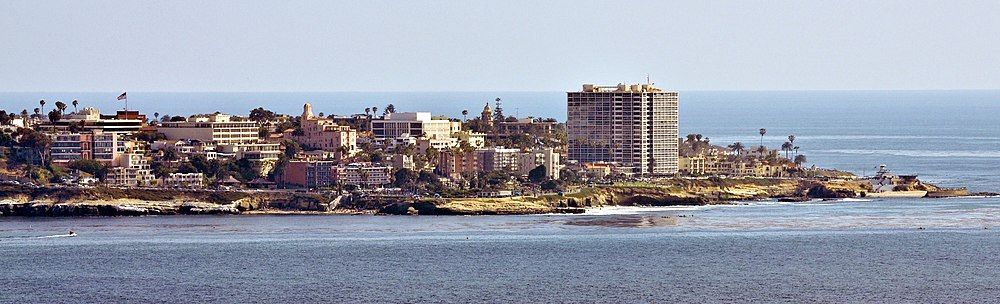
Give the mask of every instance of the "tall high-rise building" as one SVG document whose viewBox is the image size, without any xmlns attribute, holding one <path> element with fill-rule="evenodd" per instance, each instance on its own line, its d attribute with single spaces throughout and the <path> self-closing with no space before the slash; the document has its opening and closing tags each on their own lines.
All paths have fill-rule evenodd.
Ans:
<svg viewBox="0 0 1000 304">
<path fill-rule="evenodd" d="M 617 163 L 620 167 L 637 176 L 660 176 L 678 173 L 678 93 L 674 91 L 665 91 L 648 84 L 601 86 L 585 84 L 580 92 L 567 92 L 568 114 L 568 158 L 584 163 L 601 162 Z"/>
</svg>

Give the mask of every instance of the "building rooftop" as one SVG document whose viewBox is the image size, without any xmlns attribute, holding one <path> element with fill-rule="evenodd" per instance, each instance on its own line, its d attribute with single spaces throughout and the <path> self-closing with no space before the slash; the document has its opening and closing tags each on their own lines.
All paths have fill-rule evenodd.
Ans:
<svg viewBox="0 0 1000 304">
<path fill-rule="evenodd" d="M 655 92 L 663 92 L 663 90 L 654 86 L 651 84 L 629 84 L 619 83 L 618 85 L 610 86 L 606 86 L 591 84 L 583 84 L 581 92 L 594 93 L 614 93 L 619 92 L 623 93 L 628 92 L 632 93 Z"/>
</svg>

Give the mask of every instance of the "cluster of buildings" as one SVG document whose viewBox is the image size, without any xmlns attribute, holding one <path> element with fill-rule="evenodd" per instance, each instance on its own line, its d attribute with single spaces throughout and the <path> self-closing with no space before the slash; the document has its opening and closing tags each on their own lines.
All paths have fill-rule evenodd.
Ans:
<svg viewBox="0 0 1000 304">
<path fill-rule="evenodd" d="M 678 158 L 678 92 L 660 90 L 650 84 L 603 86 L 585 84 L 580 91 L 567 93 L 568 118 L 566 143 L 515 148 L 499 146 L 505 139 L 524 134 L 553 134 L 559 124 L 553 120 L 500 118 L 487 102 L 477 122 L 486 126 L 476 131 L 465 128 L 460 120 L 434 116 L 427 112 L 389 112 L 382 116 L 354 115 L 351 124 L 314 114 L 311 105 L 305 104 L 294 128 L 280 129 L 275 127 L 296 119 L 288 116 L 275 116 L 266 121 L 217 113 L 153 123 L 137 111 L 118 111 L 113 115 L 103 115 L 95 108 L 85 108 L 55 121 L 35 126 L 52 132 L 51 159 L 54 165 L 67 165 L 82 158 L 97 161 L 109 168 L 106 183 L 114 185 L 185 187 L 205 187 L 205 176 L 200 173 L 174 173 L 156 178 L 150 168 L 153 162 L 184 162 L 199 154 L 207 160 L 225 159 L 246 160 L 261 177 L 282 168 L 271 180 L 287 187 L 321 188 L 342 185 L 377 188 L 391 184 L 395 170 L 433 171 L 445 179 L 458 180 L 493 171 L 525 176 L 540 166 L 545 168 L 545 178 L 558 179 L 565 162 L 596 174 L 615 173 L 631 177 L 667 176 L 679 173 L 706 174 L 754 170 L 729 164 L 712 155 L 695 158 Z M 297 153 L 286 153 L 286 143 L 290 139 L 303 149 Z M 381 154 L 379 159 L 359 159 L 355 157 L 364 152 Z M 139 134 L 151 135 L 139 141 Z"/>
<path fill-rule="evenodd" d="M 761 155 L 740 155 L 739 153 L 715 149 L 708 149 L 710 150 L 694 155 L 679 157 L 679 169 L 680 173 L 690 176 L 720 176 L 743 177 L 785 177 L 792 164 L 787 162 L 777 163 L 771 163 L 763 161 Z"/>
<path fill-rule="evenodd" d="M 369 121 L 370 135 L 359 137 L 354 130 L 346 126 L 339 126 L 324 118 L 315 117 L 307 103 L 301 116 L 302 132 L 291 137 L 304 146 L 317 149 L 301 153 L 288 163 L 278 181 L 283 185 L 317 188 L 350 185 L 368 188 L 384 187 L 392 182 L 392 175 L 395 170 L 404 169 L 433 171 L 447 179 L 458 180 L 470 175 L 498 170 L 514 174 L 527 175 L 529 171 L 540 165 L 546 165 L 548 176 L 557 179 L 560 166 L 559 154 L 550 148 L 527 151 L 497 147 L 487 147 L 487 134 L 463 129 L 462 122 L 444 118 L 433 117 L 430 112 L 411 112 L 389 113 Z M 384 159 L 378 162 L 352 162 L 347 160 L 356 152 L 359 143 L 366 144 L 373 151 L 383 151 Z M 437 155 L 436 165 L 414 161 L 415 157 L 429 158 L 431 154 Z M 328 157 L 331 152 L 337 153 L 337 157 Z M 325 130 L 326 135 L 322 135 L 318 130 Z"/>
</svg>

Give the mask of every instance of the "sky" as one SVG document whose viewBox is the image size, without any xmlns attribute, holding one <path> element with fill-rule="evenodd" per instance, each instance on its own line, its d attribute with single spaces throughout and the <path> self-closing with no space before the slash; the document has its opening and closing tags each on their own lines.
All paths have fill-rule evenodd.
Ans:
<svg viewBox="0 0 1000 304">
<path fill-rule="evenodd" d="M 581 83 L 611 84 L 644 82 L 647 74 L 658 86 L 679 90 L 877 90 L 1000 89 L 1000 1 L 445 1 L 55 1 L 9 0 L 0 2 L 0 91 L 11 92 L 205 91 L 222 92 L 349 91 L 562 91 L 578 89 Z"/>
</svg>

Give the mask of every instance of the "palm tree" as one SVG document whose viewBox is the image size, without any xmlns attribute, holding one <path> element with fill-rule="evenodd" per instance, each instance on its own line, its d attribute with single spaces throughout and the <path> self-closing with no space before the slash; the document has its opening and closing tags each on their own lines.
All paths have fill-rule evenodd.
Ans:
<svg viewBox="0 0 1000 304">
<path fill-rule="evenodd" d="M 40 108 L 34 108 L 34 114 L 36 117 L 40 116 L 41 111 Z"/>
<path fill-rule="evenodd" d="M 48 115 L 49 120 L 53 123 L 53 124 L 57 122 L 61 119 L 61 115 L 58 111 L 57 109 L 53 109 Z"/>
<path fill-rule="evenodd" d="M 366 116 L 370 116 L 371 110 L 371 108 L 367 108 L 367 107 L 364 109 Z"/>
<path fill-rule="evenodd" d="M 466 109 L 462 111 L 463 119 L 464 121 L 468 121 L 467 116 L 469 113 L 470 112 Z"/>
<path fill-rule="evenodd" d="M 159 121 L 159 119 L 160 113 L 156 112 L 154 112 L 154 121 Z"/>
<path fill-rule="evenodd" d="M 800 155 L 798 153 L 799 148 L 798 146 L 794 146 L 793 149 L 795 153 L 796 156 Z"/>
<path fill-rule="evenodd" d="M 27 119 L 29 113 L 27 109 L 23 109 L 21 112 L 21 115 L 22 119 Z"/>
<path fill-rule="evenodd" d="M 61 101 L 57 101 L 55 105 L 56 105 L 56 109 L 58 109 L 60 113 L 60 115 L 64 115 L 64 112 L 67 107 L 67 105 Z"/>
<path fill-rule="evenodd" d="M 788 136 L 788 141 L 794 145 L 794 141 L 796 138 L 794 134 L 792 134 Z"/>
<path fill-rule="evenodd" d="M 785 152 L 786 154 L 786 158 L 789 158 L 789 152 L 793 149 L 793 145 L 789 142 L 784 142 L 781 146 L 781 150 Z"/>
<path fill-rule="evenodd" d="M 371 110 L 373 114 L 377 114 L 377 109 L 379 108 L 375 107 L 372 107 Z"/>
<path fill-rule="evenodd" d="M 759 131 L 760 137 L 761 135 L 760 146 L 763 147 L 763 138 L 766 133 L 767 132 L 765 128 L 760 128 Z"/>
<path fill-rule="evenodd" d="M 44 112 L 44 107 L 46 103 L 44 99 L 43 99 L 39 101 L 40 107 L 42 112 Z"/>
<path fill-rule="evenodd" d="M 78 107 L 77 109 L 79 103 L 78 100 L 74 99 L 72 102 L 72 104 L 74 107 L 74 112 L 77 112 L 78 111 Z"/>
<path fill-rule="evenodd" d="M 737 152 L 739 156 L 745 148 L 745 146 L 740 142 L 736 142 L 734 143 L 729 145 L 728 148 L 735 152 Z"/>
</svg>

